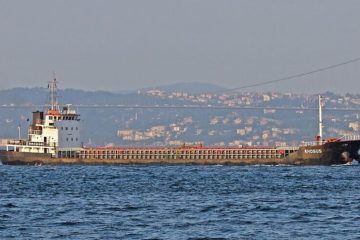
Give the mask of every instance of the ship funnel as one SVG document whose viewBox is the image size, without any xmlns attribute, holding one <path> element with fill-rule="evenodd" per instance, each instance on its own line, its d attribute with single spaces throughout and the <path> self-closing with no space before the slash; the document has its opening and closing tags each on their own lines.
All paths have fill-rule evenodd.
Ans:
<svg viewBox="0 0 360 240">
<path fill-rule="evenodd" d="M 43 112 L 37 111 L 35 112 L 33 112 L 33 124 L 32 124 L 34 128 L 37 124 L 42 124 L 42 122 L 44 118 Z"/>
</svg>

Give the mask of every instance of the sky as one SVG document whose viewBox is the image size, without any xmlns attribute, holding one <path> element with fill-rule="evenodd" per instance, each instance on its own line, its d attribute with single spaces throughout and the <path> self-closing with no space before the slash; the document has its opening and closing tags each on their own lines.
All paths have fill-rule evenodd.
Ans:
<svg viewBox="0 0 360 240">
<path fill-rule="evenodd" d="M 89 90 L 124 91 L 183 82 L 199 82 L 216 84 L 228 88 L 236 88 L 251 84 L 273 80 L 343 62 L 360 56 L 360 0 L 181 0 L 0 0 L 0 90 L 16 87 L 46 87 L 55 70 L 60 88 L 71 88 Z M 328 91 L 339 93 L 359 93 L 360 62 L 355 62 L 338 68 L 289 81 L 243 90 L 244 91 L 278 91 L 285 92 L 318 93 Z"/>
</svg>

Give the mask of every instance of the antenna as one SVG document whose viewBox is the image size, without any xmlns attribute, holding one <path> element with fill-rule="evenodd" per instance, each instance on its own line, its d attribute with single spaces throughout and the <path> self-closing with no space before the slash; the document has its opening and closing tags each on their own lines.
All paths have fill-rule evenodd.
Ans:
<svg viewBox="0 0 360 240">
<path fill-rule="evenodd" d="M 18 140 L 21 140 L 21 126 L 19 123 L 17 127 L 18 129 Z"/>
<path fill-rule="evenodd" d="M 50 110 L 54 110 L 57 111 L 59 110 L 58 102 L 57 89 L 57 82 L 54 70 L 53 73 L 53 77 L 52 81 L 50 81 L 48 85 L 50 97 Z"/>
<path fill-rule="evenodd" d="M 322 143 L 323 134 L 322 130 L 324 126 L 323 127 L 322 112 L 322 97 L 323 96 L 319 95 L 319 142 Z"/>
</svg>

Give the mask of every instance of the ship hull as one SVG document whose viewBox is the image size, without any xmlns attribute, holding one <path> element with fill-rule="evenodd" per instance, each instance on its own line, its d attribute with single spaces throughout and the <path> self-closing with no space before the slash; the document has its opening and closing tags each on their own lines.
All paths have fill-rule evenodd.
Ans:
<svg viewBox="0 0 360 240">
<path fill-rule="evenodd" d="M 88 159 L 78 158 L 58 158 L 39 156 L 34 156 L 30 153 L 24 154 L 26 155 L 21 154 L 21 158 L 18 154 L 11 152 L 5 153 L 0 153 L 1 157 L 1 162 L 6 165 L 133 165 L 155 165 L 159 164 L 168 165 L 233 165 L 253 165 L 260 164 L 269 165 L 284 164 L 288 164 L 288 162 L 285 158 L 283 159 L 179 159 L 146 159 L 142 158 L 126 159 L 102 159 L 92 158 Z"/>
<path fill-rule="evenodd" d="M 110 164 L 112 165 L 123 164 L 121 165 L 130 164 L 180 164 L 217 165 L 215 164 L 228 165 L 254 165 L 258 164 L 271 165 L 277 165 L 281 164 L 290 165 L 324 165 L 343 164 L 360 159 L 360 140 L 352 141 L 331 142 L 316 146 L 307 146 L 301 147 L 297 150 L 286 155 L 270 157 L 258 157 L 254 156 L 250 157 L 230 157 L 220 153 L 211 158 L 201 157 L 188 158 L 184 156 L 173 156 L 162 158 L 151 158 L 147 156 L 127 158 L 98 158 L 92 157 L 88 158 L 76 157 L 61 157 L 57 158 L 53 157 L 49 154 L 29 153 L 6 151 L 0 151 L 0 159 L 3 164 L 14 165 L 67 165 L 71 164 L 94 165 Z"/>
</svg>

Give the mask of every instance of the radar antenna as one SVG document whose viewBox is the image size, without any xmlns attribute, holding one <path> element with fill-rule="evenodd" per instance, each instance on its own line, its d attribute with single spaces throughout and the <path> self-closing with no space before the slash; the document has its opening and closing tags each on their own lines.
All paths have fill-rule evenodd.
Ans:
<svg viewBox="0 0 360 240">
<path fill-rule="evenodd" d="M 49 82 L 48 87 L 50 95 L 50 110 L 59 111 L 58 99 L 57 90 L 57 82 L 55 74 L 55 72 L 53 72 L 53 79 Z"/>
</svg>

